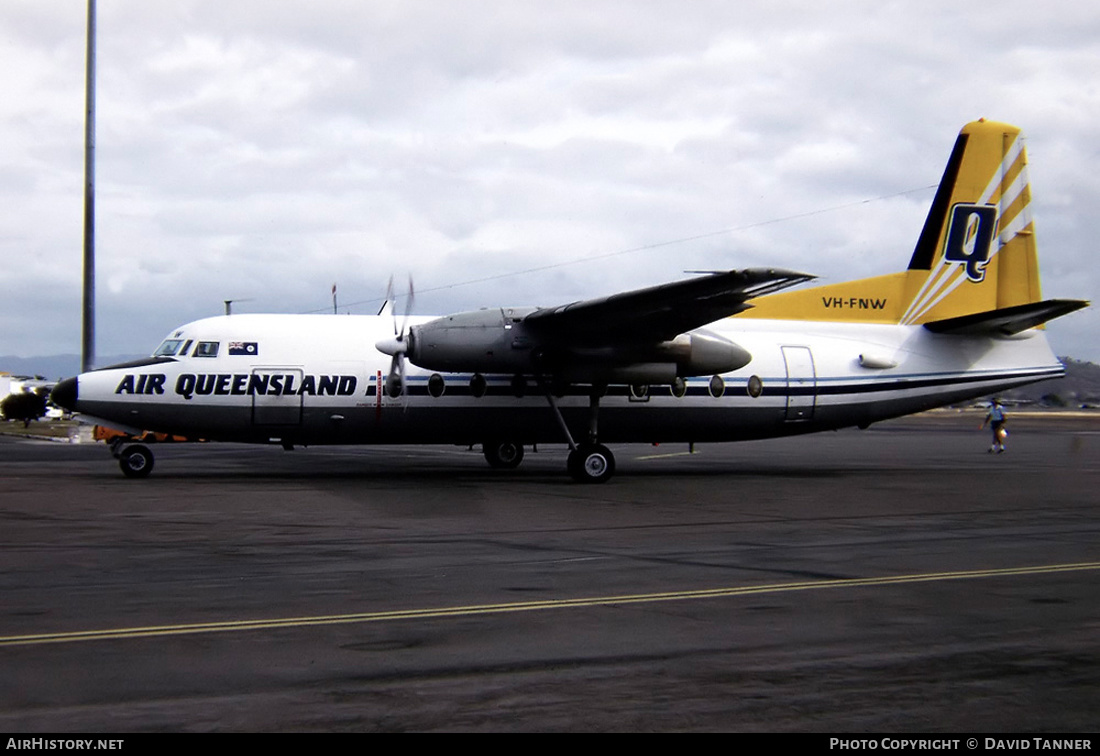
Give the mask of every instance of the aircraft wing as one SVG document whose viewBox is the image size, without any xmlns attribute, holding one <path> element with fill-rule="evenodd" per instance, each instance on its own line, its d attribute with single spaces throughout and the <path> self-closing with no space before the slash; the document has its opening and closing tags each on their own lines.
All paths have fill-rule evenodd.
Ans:
<svg viewBox="0 0 1100 756">
<path fill-rule="evenodd" d="M 567 339 L 572 343 L 592 346 L 670 340 L 683 333 L 750 308 L 747 300 L 810 280 L 815 276 L 787 270 L 758 268 L 708 273 L 704 276 L 556 307 L 536 310 L 525 318 L 525 323 L 532 331 L 551 339 Z"/>
</svg>

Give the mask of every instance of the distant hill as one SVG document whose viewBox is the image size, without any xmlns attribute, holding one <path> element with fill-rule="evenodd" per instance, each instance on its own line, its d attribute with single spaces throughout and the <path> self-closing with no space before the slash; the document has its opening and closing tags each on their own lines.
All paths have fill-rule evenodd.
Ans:
<svg viewBox="0 0 1100 756">
<path fill-rule="evenodd" d="M 57 355 L 25 358 L 12 356 L 0 356 L 0 371 L 23 376 L 36 376 L 52 381 L 76 375 L 80 372 L 81 360 L 80 355 Z M 120 363 L 140 358 L 149 355 L 118 355 L 102 357 L 97 362 L 103 366 Z"/>
<path fill-rule="evenodd" d="M 1054 379 L 1033 384 L 998 394 L 1003 399 L 1014 402 L 1021 402 L 1060 407 L 1070 406 L 1075 407 L 1084 405 L 1093 406 L 1100 406 L 1100 365 L 1085 361 L 1080 361 L 1070 357 L 1058 357 L 1066 368 L 1066 376 L 1061 379 Z"/>
</svg>

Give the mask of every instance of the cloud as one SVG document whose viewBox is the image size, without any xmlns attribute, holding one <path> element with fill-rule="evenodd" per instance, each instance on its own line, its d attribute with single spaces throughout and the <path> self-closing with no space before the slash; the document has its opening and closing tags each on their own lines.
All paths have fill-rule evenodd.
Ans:
<svg viewBox="0 0 1100 756">
<path fill-rule="evenodd" d="M 121 0 L 99 4 L 97 191 L 100 353 L 145 351 L 177 323 L 220 312 L 224 298 L 248 299 L 241 309 L 297 312 L 326 309 L 333 280 L 355 311 L 372 312 L 391 274 L 414 276 L 421 312 L 442 312 L 485 305 L 565 302 L 678 278 L 684 269 L 773 265 L 806 270 L 832 280 L 891 272 L 905 265 L 958 128 L 979 115 L 1018 123 L 1027 130 L 1046 295 L 1093 298 L 1100 282 L 1088 255 L 1089 219 L 1100 198 L 1095 172 L 1100 95 L 1085 74 L 1100 64 L 1100 24 L 1088 3 L 971 5 L 887 3 L 563 2 L 544 7 L 512 2 L 271 2 L 184 0 L 165 5 Z M 6 73 L 0 105 L 0 241 L 3 351 L 22 355 L 75 351 L 79 342 L 84 11 L 70 3 L 15 1 L 0 6 L 0 62 Z M 1091 310 L 1051 329 L 1057 351 L 1100 360 Z"/>
</svg>

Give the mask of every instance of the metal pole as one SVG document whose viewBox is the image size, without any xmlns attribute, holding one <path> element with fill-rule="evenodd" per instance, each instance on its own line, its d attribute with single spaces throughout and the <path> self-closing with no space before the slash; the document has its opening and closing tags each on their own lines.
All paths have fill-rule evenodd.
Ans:
<svg viewBox="0 0 1100 756">
<path fill-rule="evenodd" d="M 94 160 L 95 138 L 95 70 L 96 0 L 88 0 L 86 58 L 86 113 L 85 136 L 85 171 L 84 180 L 85 188 L 83 264 L 82 360 L 81 372 L 87 372 L 93 369 L 96 361 L 95 348 L 95 270 L 94 247 L 95 206 L 94 179 L 95 171 Z"/>
</svg>

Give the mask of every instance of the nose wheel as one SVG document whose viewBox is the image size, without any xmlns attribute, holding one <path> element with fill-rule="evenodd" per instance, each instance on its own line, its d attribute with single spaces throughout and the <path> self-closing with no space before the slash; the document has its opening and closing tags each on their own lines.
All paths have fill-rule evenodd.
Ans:
<svg viewBox="0 0 1100 756">
<path fill-rule="evenodd" d="M 146 447 L 142 445 L 132 445 L 122 449 L 116 453 L 122 471 L 127 478 L 146 478 L 151 472 L 154 465 L 154 458 L 152 452 Z"/>
</svg>

